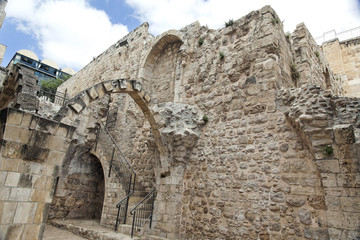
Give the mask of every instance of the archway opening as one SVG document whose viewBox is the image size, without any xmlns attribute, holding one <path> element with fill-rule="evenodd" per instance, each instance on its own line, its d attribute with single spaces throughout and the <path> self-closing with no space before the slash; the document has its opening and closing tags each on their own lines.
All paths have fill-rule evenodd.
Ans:
<svg viewBox="0 0 360 240">
<path fill-rule="evenodd" d="M 65 161 L 63 166 L 62 173 L 56 184 L 53 200 L 50 206 L 49 219 L 95 219 L 100 221 L 103 205 L 105 187 L 104 172 L 101 164 L 97 157 L 86 152 L 85 153 L 77 149 L 75 153 L 70 161 Z"/>
</svg>

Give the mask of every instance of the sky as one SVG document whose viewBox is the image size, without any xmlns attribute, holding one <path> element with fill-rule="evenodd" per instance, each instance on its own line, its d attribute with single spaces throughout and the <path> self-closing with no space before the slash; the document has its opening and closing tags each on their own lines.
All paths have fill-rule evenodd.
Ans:
<svg viewBox="0 0 360 240">
<path fill-rule="evenodd" d="M 206 25 L 211 28 L 216 29 L 224 27 L 224 23 L 231 19 L 236 20 L 252 11 L 257 10 L 266 5 L 271 5 L 276 11 L 284 25 L 284 32 L 293 32 L 297 24 L 304 22 L 310 31 L 314 38 L 321 36 L 326 32 L 333 30 L 340 32 L 354 28 L 360 27 L 360 0 L 254 0 L 250 1 L 240 0 L 9 0 L 5 9 L 6 17 L 0 32 L 0 43 L 6 45 L 7 49 L 1 66 L 6 67 L 16 52 L 22 49 L 27 49 L 35 52 L 39 59 L 50 59 L 54 61 L 62 68 L 69 67 L 77 71 L 83 67 L 130 31 L 145 22 L 150 24 L 150 33 L 156 36 L 170 29 L 180 29 L 198 20 L 201 25 Z"/>
</svg>

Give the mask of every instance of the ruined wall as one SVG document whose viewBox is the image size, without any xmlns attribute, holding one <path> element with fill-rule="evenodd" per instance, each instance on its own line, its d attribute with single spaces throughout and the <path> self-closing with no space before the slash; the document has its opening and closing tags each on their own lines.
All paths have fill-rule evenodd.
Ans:
<svg viewBox="0 0 360 240">
<path fill-rule="evenodd" d="M 49 219 L 55 218 L 60 219 L 100 219 L 103 205 L 104 193 L 104 173 L 100 162 L 95 156 L 85 153 L 76 153 L 72 162 L 63 163 L 62 172 L 55 187 L 55 193 L 50 208 Z"/>
<path fill-rule="evenodd" d="M 71 80 L 64 83 L 58 88 L 58 92 L 64 92 L 67 88 L 67 93 L 70 97 L 74 97 L 79 92 L 96 84 L 107 80 L 120 78 L 136 80 L 139 71 L 139 67 L 144 57 L 144 51 L 150 47 L 154 37 L 148 33 L 148 24 L 144 23 L 133 31 L 121 39 L 107 50 L 101 54 L 81 70 L 71 77 Z"/>
<path fill-rule="evenodd" d="M 316 43 L 309 31 L 303 23 L 298 24 L 295 30 L 292 34 L 287 36 L 288 39 L 291 38 L 293 55 L 294 57 L 292 65 L 292 74 L 296 74 L 298 70 L 299 76 L 296 82 L 296 86 L 299 87 L 308 85 L 317 86 L 321 87 L 323 89 L 327 89 L 331 90 L 334 95 L 341 96 L 343 95 L 343 85 L 341 81 L 333 74 L 327 61 L 327 60 L 332 61 L 326 57 L 325 57 L 321 49 Z"/>
<path fill-rule="evenodd" d="M 1 214 L 0 223 L 0 239 L 41 239 L 42 234 L 47 218 L 49 206 L 53 195 L 54 185 L 58 171 L 68 148 L 74 129 L 64 124 L 46 119 L 18 110 L 8 108 L 1 111 L 1 144 L 0 167 L 0 210 Z"/>
<path fill-rule="evenodd" d="M 325 194 L 324 202 L 326 206 L 326 214 L 328 231 L 330 239 L 355 239 L 359 237 L 360 231 L 360 221 L 359 194 L 360 187 L 359 176 L 360 157 L 359 156 L 359 119 L 360 113 L 359 106 L 360 102 L 359 99 L 334 97 L 327 91 L 322 91 L 316 87 L 305 89 L 292 89 L 282 90 L 279 94 L 279 99 L 287 108 L 283 109 L 289 122 L 296 130 L 313 156 L 313 160 L 316 164 L 321 177 L 323 190 Z"/>
<path fill-rule="evenodd" d="M 159 158 L 156 145 L 154 141 L 149 123 L 144 117 L 144 115 L 132 98 L 127 94 L 121 94 L 116 96 L 112 96 L 112 101 L 110 104 L 110 109 L 115 108 L 116 116 L 116 120 L 113 126 L 108 127 L 117 142 L 118 145 L 136 172 L 137 174 L 137 181 L 148 191 L 154 186 L 155 180 L 154 166 L 158 158 Z"/>
<path fill-rule="evenodd" d="M 144 87 L 151 90 L 153 112 L 156 123 L 155 130 L 159 130 L 168 152 L 167 158 L 159 159 L 156 150 L 143 142 L 152 140 L 148 123 L 142 119 L 142 115 L 126 97 L 111 100 L 112 104 L 118 107 L 116 125 L 111 131 L 132 162 L 144 184 L 155 185 L 158 193 L 155 203 L 153 228 L 162 232 L 163 237 L 189 239 L 332 239 L 343 238 L 351 239 L 360 232 L 356 227 L 358 215 L 356 201 L 358 197 L 357 162 L 356 153 L 358 148 L 354 137 L 352 142 L 343 142 L 336 137 L 337 125 L 346 119 L 354 128 L 353 135 L 357 135 L 357 102 L 350 99 L 326 100 L 329 96 L 342 94 L 341 85 L 331 73 L 322 54 L 304 25 L 299 25 L 294 33 L 289 36 L 284 35 L 281 20 L 270 7 L 265 7 L 236 21 L 230 26 L 214 31 L 196 22 L 178 31 L 169 31 L 155 38 L 147 34 L 147 26 L 143 25 L 131 33 L 127 44 L 121 46 L 120 42 L 112 47 L 61 86 L 63 92 L 66 87 L 72 96 L 97 82 L 124 77 L 141 81 Z M 110 192 L 104 205 L 110 224 L 117 198 L 116 192 Z M 323 154 L 325 146 L 334 148 L 335 156 L 326 158 Z M 279 92 L 283 88 L 301 87 L 307 93 L 302 97 L 300 88 L 291 90 L 294 94 Z M 350 172 L 340 172 L 345 163 L 352 167 Z M 305 113 L 298 121 L 298 109 Z M 326 93 L 320 95 L 320 89 L 328 89 Z M 115 89 L 121 82 L 114 81 Z M 308 126 L 301 121 L 310 121 Z M 346 187 L 348 178 L 351 183 Z M 129 67 L 128 62 L 135 63 Z"/>
<path fill-rule="evenodd" d="M 332 41 L 326 42 L 321 46 L 324 53 L 330 64 L 331 69 L 334 73 L 338 75 L 337 81 L 342 81 L 344 86 L 344 95 L 351 97 L 359 97 L 360 87 L 360 68 L 359 51 L 360 49 L 359 38 L 355 38 L 341 42 L 337 39 Z"/>
</svg>

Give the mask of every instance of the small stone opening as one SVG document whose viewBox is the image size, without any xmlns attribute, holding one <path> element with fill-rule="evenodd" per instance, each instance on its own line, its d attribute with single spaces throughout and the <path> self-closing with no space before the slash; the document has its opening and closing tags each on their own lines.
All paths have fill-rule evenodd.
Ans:
<svg viewBox="0 0 360 240">
<path fill-rule="evenodd" d="M 104 176 L 102 167 L 100 161 L 93 155 L 86 153 L 79 157 L 75 155 L 70 164 L 62 172 L 62 176 L 59 177 L 55 191 L 54 197 L 50 207 L 49 219 L 93 219 L 100 220 L 101 216 L 104 197 Z"/>
</svg>

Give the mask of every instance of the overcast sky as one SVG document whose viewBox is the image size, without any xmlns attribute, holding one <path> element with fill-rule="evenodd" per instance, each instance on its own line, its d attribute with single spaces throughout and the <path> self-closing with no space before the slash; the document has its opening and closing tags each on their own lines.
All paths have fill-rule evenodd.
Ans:
<svg viewBox="0 0 360 240">
<path fill-rule="evenodd" d="M 9 0 L 5 10 L 7 14 L 5 21 L 0 31 L 0 42 L 8 47 L 5 57 L 1 65 L 6 66 L 16 52 L 21 49 L 28 49 L 34 51 L 40 59 L 50 59 L 56 61 L 61 68 L 68 67 L 79 70 L 127 33 L 135 28 L 143 22 L 150 22 L 150 32 L 155 36 L 170 29 L 179 29 L 197 20 L 203 25 L 216 29 L 224 26 L 224 22 L 230 19 L 238 19 L 250 12 L 258 9 L 265 5 L 271 5 L 284 23 L 284 31 L 293 31 L 298 23 L 304 22 L 314 37 L 319 37 L 325 32 L 334 29 L 339 32 L 360 26 L 360 0 L 301 0 L 255 0 L 251 1 L 237 0 Z"/>
</svg>

